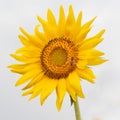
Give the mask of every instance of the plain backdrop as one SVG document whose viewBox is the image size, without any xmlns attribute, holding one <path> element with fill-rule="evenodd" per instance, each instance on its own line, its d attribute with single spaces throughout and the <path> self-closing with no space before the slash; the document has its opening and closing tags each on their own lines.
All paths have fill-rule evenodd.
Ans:
<svg viewBox="0 0 120 120">
<path fill-rule="evenodd" d="M 95 16 L 98 16 L 93 25 L 93 29 L 89 35 L 93 35 L 105 27 L 106 31 L 103 37 L 106 39 L 96 48 L 106 53 L 104 57 L 110 60 L 102 65 L 96 67 L 92 67 L 92 68 L 96 75 L 96 83 L 92 84 L 82 80 L 82 87 L 85 94 L 85 99 L 79 99 L 80 108 L 82 117 L 82 120 L 120 120 L 120 12 L 119 14 L 120 8 L 120 0 L 42 0 L 0 0 L 0 120 L 75 120 L 75 118 L 73 106 L 70 106 L 69 96 L 67 94 L 65 97 L 62 108 L 60 112 L 57 111 L 55 104 L 55 98 L 56 100 L 55 92 L 48 98 L 43 106 L 39 106 L 39 96 L 33 100 L 29 102 L 28 99 L 30 97 L 21 97 L 22 92 L 21 87 L 15 87 L 14 85 L 17 80 L 20 76 L 16 74 L 10 72 L 10 70 L 5 66 L 7 66 L 13 63 L 17 63 L 17 61 L 13 60 L 9 55 L 22 46 L 17 36 L 20 32 L 19 30 L 19 26 L 23 26 L 29 33 L 33 33 L 34 26 L 39 23 L 38 22 L 35 16 L 39 15 L 45 19 L 46 19 L 47 8 L 50 8 L 53 12 L 56 18 L 58 19 L 59 11 L 59 6 L 63 5 L 67 16 L 69 5 L 72 5 L 77 18 L 79 11 L 83 11 L 83 23 L 89 20 Z"/>
</svg>

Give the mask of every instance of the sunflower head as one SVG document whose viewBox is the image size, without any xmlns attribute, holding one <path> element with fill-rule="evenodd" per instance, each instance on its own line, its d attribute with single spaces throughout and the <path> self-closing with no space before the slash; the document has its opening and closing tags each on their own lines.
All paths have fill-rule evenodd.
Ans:
<svg viewBox="0 0 120 120">
<path fill-rule="evenodd" d="M 21 33 L 18 38 L 22 41 L 23 47 L 18 49 L 15 53 L 10 55 L 17 60 L 22 63 L 10 65 L 11 71 L 17 73 L 21 74 L 21 76 L 16 83 L 16 86 L 26 83 L 26 86 L 22 89 L 27 91 L 23 92 L 23 96 L 27 95 L 31 95 L 30 100 L 40 95 L 40 100 L 41 106 L 48 96 L 55 90 L 57 95 L 56 104 L 58 110 L 60 110 L 65 94 L 68 93 L 74 102 L 76 99 L 76 95 L 83 99 L 84 95 L 80 83 L 81 79 L 87 80 L 93 84 L 95 76 L 89 66 L 93 66 L 98 65 L 106 61 L 101 57 L 104 53 L 95 49 L 96 46 L 103 40 L 102 36 L 105 31 L 106 30 L 102 30 L 95 35 L 88 38 L 87 36 L 91 29 L 91 25 L 95 19 L 95 17 L 84 24 L 81 23 L 82 19 L 82 12 L 79 13 L 76 19 L 71 5 L 66 18 L 63 7 L 61 5 L 60 10 L 58 23 L 56 20 L 50 8 L 47 13 L 47 20 L 43 20 L 40 16 L 37 17 L 40 23 L 36 25 L 34 30 L 34 34 L 30 34 L 26 32 L 23 28 L 20 28 Z M 39 30 L 40 27 L 42 27 L 42 31 Z"/>
</svg>

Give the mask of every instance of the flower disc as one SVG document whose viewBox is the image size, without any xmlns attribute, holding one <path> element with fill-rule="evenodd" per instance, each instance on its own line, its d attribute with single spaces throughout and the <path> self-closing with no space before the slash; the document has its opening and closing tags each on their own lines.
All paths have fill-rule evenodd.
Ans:
<svg viewBox="0 0 120 120">
<path fill-rule="evenodd" d="M 49 42 L 44 48 L 41 55 L 41 61 L 45 75 L 46 75 L 51 78 L 55 79 L 66 78 L 69 74 L 71 72 L 75 69 L 77 61 L 79 60 L 77 58 L 78 54 L 78 50 L 73 43 L 69 39 L 63 38 L 57 38 L 55 39 L 54 39 L 50 41 Z"/>
</svg>

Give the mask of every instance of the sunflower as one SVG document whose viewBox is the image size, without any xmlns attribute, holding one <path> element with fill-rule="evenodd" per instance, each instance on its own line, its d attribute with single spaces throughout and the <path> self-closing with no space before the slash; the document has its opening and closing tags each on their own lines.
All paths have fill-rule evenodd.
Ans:
<svg viewBox="0 0 120 120">
<path fill-rule="evenodd" d="M 49 95 L 55 90 L 56 92 L 56 105 L 58 110 L 60 110 L 62 105 L 63 100 L 66 93 L 68 93 L 74 102 L 76 101 L 76 96 L 79 96 L 81 98 L 85 98 L 81 86 L 81 82 L 80 84 L 81 79 L 87 80 L 89 82 L 94 83 L 95 75 L 89 67 L 100 64 L 106 61 L 100 57 L 105 54 L 104 53 L 95 49 L 96 46 L 103 40 L 102 36 L 105 31 L 104 29 L 99 32 L 95 35 L 88 38 L 87 36 L 92 27 L 91 26 L 96 17 L 95 17 L 84 24 L 81 23 L 82 19 L 82 11 L 79 14 L 76 20 L 74 14 L 72 7 L 73 6 L 69 6 L 68 16 L 66 17 L 62 6 L 60 6 L 59 18 L 57 23 L 51 10 L 48 8 L 47 16 L 47 20 L 42 19 L 40 16 L 37 17 L 40 23 L 36 25 L 34 30 L 34 34 L 30 34 L 20 27 L 20 31 L 23 33 L 18 36 L 24 46 L 18 49 L 15 53 L 10 55 L 21 63 L 19 64 L 13 64 L 9 66 L 12 72 L 18 73 L 22 75 L 16 83 L 16 87 L 20 85 L 25 84 L 23 90 L 27 90 L 23 94 L 23 96 L 30 95 L 30 100 L 40 95 L 40 100 L 41 106 Z M 40 27 L 43 29 L 40 31 Z"/>
</svg>

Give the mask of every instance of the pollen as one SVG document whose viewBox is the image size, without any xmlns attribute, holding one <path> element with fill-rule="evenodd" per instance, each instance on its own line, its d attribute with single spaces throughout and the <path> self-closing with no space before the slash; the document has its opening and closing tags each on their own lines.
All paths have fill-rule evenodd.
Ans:
<svg viewBox="0 0 120 120">
<path fill-rule="evenodd" d="M 77 55 L 78 57 L 78 51 L 77 47 L 75 47 L 74 43 L 70 40 L 66 38 L 60 37 L 62 38 L 56 38 L 52 40 L 50 40 L 46 46 L 44 48 L 41 55 L 41 61 L 44 73 L 44 74 L 50 78 L 55 79 L 65 78 L 69 75 L 70 71 L 71 73 L 74 69 L 75 71 L 77 60 L 78 62 L 77 58 L 78 60 Z"/>
</svg>

